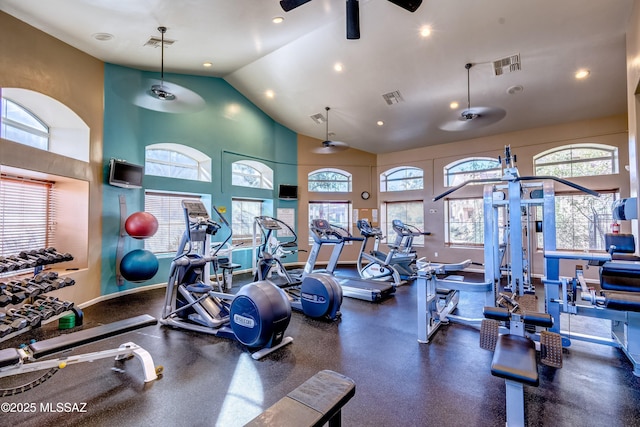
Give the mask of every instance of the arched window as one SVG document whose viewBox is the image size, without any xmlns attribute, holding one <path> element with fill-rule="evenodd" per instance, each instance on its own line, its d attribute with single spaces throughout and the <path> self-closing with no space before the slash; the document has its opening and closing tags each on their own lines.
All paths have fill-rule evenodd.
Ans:
<svg viewBox="0 0 640 427">
<path fill-rule="evenodd" d="M 534 165 L 535 175 L 542 176 L 570 177 L 593 176 L 613 174 L 618 173 L 618 151 L 617 147 L 600 144 L 575 144 L 555 148 L 534 156 Z"/>
<path fill-rule="evenodd" d="M 211 158 L 207 156 L 203 153 L 191 147 L 185 145 L 173 143 L 160 143 L 149 145 L 145 149 L 145 174 L 159 176 L 209 182 L 211 182 Z"/>
<path fill-rule="evenodd" d="M 419 168 L 406 166 L 401 166 L 386 171 L 380 174 L 380 191 L 383 192 L 399 191 L 414 190 L 422 190 L 424 187 L 423 170 Z"/>
<path fill-rule="evenodd" d="M 2 113 L 0 131 L 0 137 L 57 154 L 86 162 L 89 162 L 90 129 L 78 114 L 62 103 L 44 94 L 26 89 L 3 87 L 0 109 Z"/>
<path fill-rule="evenodd" d="M 12 141 L 44 150 L 48 150 L 49 144 L 49 127 L 38 117 L 31 111 L 19 104 L 7 98 L 2 98 L 0 110 L 2 114 L 0 133 L 1 137 Z"/>
<path fill-rule="evenodd" d="M 262 163 L 257 161 L 247 160 L 243 160 L 232 163 L 232 184 L 238 186 L 266 189 L 273 189 L 273 169 Z"/>
<path fill-rule="evenodd" d="M 474 179 L 499 178 L 502 174 L 500 162 L 496 159 L 490 158 L 466 158 L 449 164 L 444 167 L 444 185 L 447 187 L 452 187 Z"/>
<path fill-rule="evenodd" d="M 313 192 L 352 192 L 352 174 L 343 170 L 337 169 L 326 168 L 313 171 L 308 174 L 308 191 Z"/>
</svg>

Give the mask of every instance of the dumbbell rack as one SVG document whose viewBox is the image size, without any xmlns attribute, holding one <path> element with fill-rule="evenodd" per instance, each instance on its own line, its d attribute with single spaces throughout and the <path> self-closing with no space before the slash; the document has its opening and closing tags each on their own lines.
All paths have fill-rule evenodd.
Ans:
<svg viewBox="0 0 640 427">
<path fill-rule="evenodd" d="M 55 248 L 47 248 L 38 250 L 24 251 L 17 255 L 12 255 L 0 258 L 0 274 L 16 272 L 14 276 L 0 277 L 0 323 L 0 342 L 4 341 L 55 320 L 71 311 L 76 317 L 76 325 L 82 325 L 82 311 L 75 307 L 73 302 L 60 300 L 46 293 L 65 287 L 75 285 L 75 280 L 69 277 L 63 278 L 59 277 L 57 272 L 43 271 L 43 266 L 73 260 L 72 254 L 58 252 Z M 33 275 L 28 271 L 33 268 Z"/>
</svg>

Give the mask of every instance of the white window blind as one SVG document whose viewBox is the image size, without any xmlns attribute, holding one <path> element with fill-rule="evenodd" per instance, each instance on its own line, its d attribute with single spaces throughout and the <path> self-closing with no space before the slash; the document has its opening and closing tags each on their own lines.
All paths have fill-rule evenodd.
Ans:
<svg viewBox="0 0 640 427">
<path fill-rule="evenodd" d="M 56 201 L 53 182 L 43 181 L 4 174 L 0 174 L 0 256 L 17 255 L 22 251 L 37 249 L 55 246 L 55 223 Z"/>
<path fill-rule="evenodd" d="M 179 244 L 185 229 L 185 222 L 184 213 L 181 202 L 186 199 L 195 200 L 199 200 L 200 196 L 195 195 L 155 192 L 149 191 L 145 193 L 145 211 L 154 215 L 158 221 L 158 229 L 155 235 L 143 241 L 146 249 L 154 253 L 175 253 L 178 249 Z"/>
</svg>

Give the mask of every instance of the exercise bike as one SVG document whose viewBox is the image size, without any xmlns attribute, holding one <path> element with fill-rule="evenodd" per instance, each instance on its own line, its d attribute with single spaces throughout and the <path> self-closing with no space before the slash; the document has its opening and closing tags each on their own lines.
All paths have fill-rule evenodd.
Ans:
<svg viewBox="0 0 640 427">
<path fill-rule="evenodd" d="M 261 243 L 256 249 L 256 265 L 254 281 L 269 280 L 274 272 L 283 279 L 285 283 L 278 283 L 279 288 L 283 289 L 289 299 L 292 309 L 299 311 L 312 318 L 337 319 L 341 314 L 339 310 L 343 299 L 342 288 L 332 275 L 321 273 L 304 274 L 303 270 L 295 271 L 287 271 L 279 258 L 298 252 L 297 236 L 293 229 L 285 222 L 269 216 L 260 216 L 255 218 L 254 227 L 258 227 L 261 232 Z M 254 235 L 258 231 L 254 229 Z M 282 235 L 278 236 L 279 231 Z"/>
<path fill-rule="evenodd" d="M 399 273 L 393 266 L 387 263 L 387 256 L 377 256 L 377 254 L 385 255 L 378 250 L 379 244 L 383 237 L 382 231 L 378 228 L 373 226 L 365 219 L 357 220 L 357 227 L 364 238 L 362 242 L 357 262 L 357 268 L 359 273 L 362 278 L 367 279 L 389 281 L 393 281 L 395 286 L 399 286 L 403 283 Z M 366 252 L 367 243 L 372 237 L 374 241 L 372 252 Z"/>
<path fill-rule="evenodd" d="M 290 321 L 291 313 L 291 306 L 284 292 L 268 281 L 259 281 L 245 285 L 234 295 L 221 292 L 222 287 L 218 278 L 218 264 L 217 251 L 230 241 L 233 234 L 231 226 L 214 206 L 220 222 L 212 221 L 202 201 L 182 200 L 186 227 L 176 255 L 171 264 L 164 304 L 160 324 L 237 340 L 252 351 L 252 358 L 258 359 L 294 341 L 291 337 L 285 337 L 285 331 Z M 211 253 L 210 239 L 225 225 L 230 231 L 224 242 Z M 210 278 L 210 269 L 213 269 L 218 291 L 214 291 Z"/>
</svg>

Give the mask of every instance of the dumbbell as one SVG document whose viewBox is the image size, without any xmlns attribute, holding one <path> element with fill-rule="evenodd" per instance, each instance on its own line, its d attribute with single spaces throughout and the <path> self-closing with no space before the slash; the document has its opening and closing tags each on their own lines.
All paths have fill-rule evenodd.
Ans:
<svg viewBox="0 0 640 427">
<path fill-rule="evenodd" d="M 20 280 L 12 280 L 7 283 L 8 287 L 11 291 L 21 291 L 25 293 L 25 298 L 28 298 L 36 296 L 42 293 L 42 289 L 29 283 L 28 279 L 24 279 Z"/>
<path fill-rule="evenodd" d="M 10 316 L 3 314 L 5 313 L 0 313 L 0 324 L 8 325 L 12 330 L 11 332 L 18 331 L 27 327 L 28 323 L 26 319 L 19 317 Z"/>
<path fill-rule="evenodd" d="M 36 327 L 40 325 L 42 320 L 42 316 L 38 313 L 28 310 L 16 309 L 7 309 L 7 316 L 11 316 L 17 318 L 21 318 L 26 320 L 28 325 L 32 327 Z"/>
<path fill-rule="evenodd" d="M 72 309 L 74 305 L 74 303 L 70 301 L 62 301 L 55 297 L 41 295 L 36 298 L 36 303 L 42 304 L 47 306 L 54 310 L 56 315 L 61 314 L 61 313 Z"/>
<path fill-rule="evenodd" d="M 23 301 L 27 298 L 26 292 L 22 290 L 17 289 L 9 284 L 10 283 L 0 282 L 0 286 L 5 294 L 11 296 L 12 300 L 12 304 L 17 304 Z"/>
<path fill-rule="evenodd" d="M 5 283 L 0 282 L 0 307 L 4 307 L 12 303 L 13 299 L 11 294 L 6 292 L 5 289 L 6 285 L 3 284 Z"/>
<path fill-rule="evenodd" d="M 13 263 L 5 259 L 5 257 L 0 257 L 0 272 L 7 272 L 12 271 L 16 269 L 16 265 Z"/>
<path fill-rule="evenodd" d="M 5 271 L 11 271 L 18 270 L 22 268 L 27 268 L 21 266 L 25 265 L 23 261 L 17 262 L 13 259 L 9 257 L 0 257 L 0 261 L 5 267 Z"/>
<path fill-rule="evenodd" d="M 36 264 L 36 266 L 44 265 L 50 263 L 50 259 L 49 257 L 38 252 L 33 250 L 31 251 L 21 251 L 18 257 Z"/>
<path fill-rule="evenodd" d="M 57 313 L 53 309 L 43 304 L 37 304 L 39 305 L 31 304 L 23 304 L 20 309 L 21 312 L 24 311 L 35 314 L 39 314 L 42 318 L 42 320 L 46 320 L 50 318 Z"/>
<path fill-rule="evenodd" d="M 52 281 L 48 280 L 46 276 L 37 275 L 27 281 L 29 285 L 35 286 L 41 289 L 41 293 L 46 293 L 51 291 L 57 289 Z"/>
<path fill-rule="evenodd" d="M 17 269 L 21 270 L 36 267 L 36 262 L 33 260 L 19 258 L 21 257 L 14 255 L 9 255 L 9 256 L 5 258 L 13 262 L 17 265 Z"/>
</svg>

